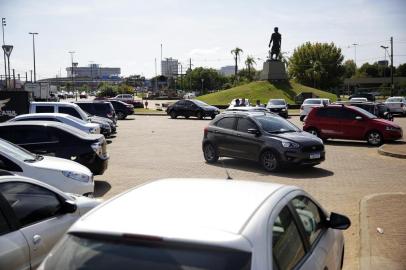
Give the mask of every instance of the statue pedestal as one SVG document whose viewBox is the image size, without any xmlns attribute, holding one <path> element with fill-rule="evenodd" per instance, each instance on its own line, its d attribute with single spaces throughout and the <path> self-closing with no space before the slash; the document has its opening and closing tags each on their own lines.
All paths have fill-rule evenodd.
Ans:
<svg viewBox="0 0 406 270">
<path fill-rule="evenodd" d="M 288 77 L 286 72 L 284 63 L 279 61 L 271 61 L 269 60 L 263 63 L 263 69 L 260 75 L 260 79 L 263 80 L 288 80 Z"/>
</svg>

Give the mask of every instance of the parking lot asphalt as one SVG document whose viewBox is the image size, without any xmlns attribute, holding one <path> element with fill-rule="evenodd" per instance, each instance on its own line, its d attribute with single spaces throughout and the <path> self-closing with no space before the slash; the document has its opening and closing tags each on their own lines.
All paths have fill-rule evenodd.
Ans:
<svg viewBox="0 0 406 270">
<path fill-rule="evenodd" d="M 141 116 L 135 115 L 119 122 L 117 137 L 108 140 L 108 150 L 110 157 L 108 170 L 101 176 L 95 177 L 96 183 L 96 196 L 108 198 L 148 181 L 165 178 L 180 177 L 215 178 L 226 179 L 226 167 L 232 179 L 239 179 L 272 182 L 299 186 L 316 198 L 327 210 L 344 214 L 350 217 L 352 224 L 351 228 L 344 233 L 346 242 L 346 249 L 344 269 L 357 269 L 359 265 L 360 242 L 359 227 L 360 202 L 363 197 L 375 193 L 406 192 L 406 160 L 389 157 L 378 154 L 377 148 L 368 146 L 365 142 L 331 141 L 326 142 L 326 161 L 320 165 L 309 169 L 292 168 L 278 173 L 266 173 L 258 164 L 253 162 L 231 159 L 226 159 L 213 165 L 205 163 L 201 148 L 201 143 L 204 129 L 208 124 L 210 120 L 182 119 L 170 119 L 166 116 Z M 406 131 L 406 118 L 396 118 L 395 121 Z M 292 117 L 291 121 L 301 128 L 302 124 L 297 117 Z"/>
</svg>

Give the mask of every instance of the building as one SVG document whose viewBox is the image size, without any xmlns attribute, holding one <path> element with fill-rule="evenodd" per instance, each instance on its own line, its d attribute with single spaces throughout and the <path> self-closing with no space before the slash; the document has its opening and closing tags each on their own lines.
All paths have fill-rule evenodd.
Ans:
<svg viewBox="0 0 406 270">
<path fill-rule="evenodd" d="M 178 61 L 177 59 L 167 58 L 165 60 L 161 61 L 161 75 L 168 77 L 172 77 L 177 76 L 178 72 Z"/>
<path fill-rule="evenodd" d="M 100 67 L 100 65 L 96 64 L 90 64 L 89 66 L 85 67 L 73 67 L 73 76 L 76 77 L 86 77 L 94 79 L 106 78 L 119 77 L 121 72 L 121 68 L 105 67 Z M 67 67 L 66 69 L 67 73 L 67 77 L 72 77 L 72 67 Z"/>
<path fill-rule="evenodd" d="M 230 76 L 235 74 L 235 66 L 223 66 L 225 67 L 221 67 L 219 71 L 218 69 L 218 73 L 224 76 Z"/>
</svg>

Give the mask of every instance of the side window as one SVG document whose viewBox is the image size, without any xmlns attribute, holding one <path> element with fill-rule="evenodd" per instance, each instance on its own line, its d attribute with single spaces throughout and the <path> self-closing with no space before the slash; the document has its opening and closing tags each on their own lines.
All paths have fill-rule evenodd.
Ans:
<svg viewBox="0 0 406 270">
<path fill-rule="evenodd" d="M 258 129 L 257 125 L 250 120 L 245 118 L 239 118 L 238 120 L 237 127 L 237 131 L 248 133 L 248 129 Z"/>
<path fill-rule="evenodd" d="M 359 115 L 355 112 L 349 109 L 343 109 L 342 112 L 342 118 L 344 119 L 351 120 L 355 120 L 355 117 Z"/>
<path fill-rule="evenodd" d="M 322 117 L 334 118 L 336 119 L 341 118 L 340 115 L 340 108 L 319 108 L 317 112 L 317 116 Z"/>
<path fill-rule="evenodd" d="M 9 182 L 0 184 L 0 191 L 10 205 L 14 212 L 21 226 L 25 226 L 51 218 L 57 215 L 62 207 L 56 194 L 42 187 L 28 183 L 18 182 Z"/>
<path fill-rule="evenodd" d="M 305 248 L 300 236 L 299 231 L 294 221 L 293 216 L 287 206 L 285 206 L 280 213 L 272 227 L 272 249 L 274 262 L 277 266 L 277 269 L 283 270 L 288 269 L 286 270 L 293 269 L 305 254 Z"/>
<path fill-rule="evenodd" d="M 54 113 L 54 106 L 52 106 L 36 105 L 36 113 Z"/>
<path fill-rule="evenodd" d="M 10 232 L 10 228 L 1 210 L 0 211 L 0 235 L 6 234 L 6 233 Z"/>
<path fill-rule="evenodd" d="M 182 100 L 180 102 L 179 100 L 176 104 L 176 105 L 181 106 L 185 106 L 186 105 L 186 101 Z"/>
<path fill-rule="evenodd" d="M 67 107 L 61 106 L 58 108 L 59 112 L 60 113 L 64 113 L 75 117 L 81 119 L 81 117 L 77 111 L 73 108 L 71 107 Z"/>
<path fill-rule="evenodd" d="M 0 155 L 0 169 L 8 171 L 22 172 L 22 171 L 21 167 L 16 164 L 7 158 L 2 155 Z"/>
<path fill-rule="evenodd" d="M 227 117 L 220 119 L 216 124 L 216 126 L 226 129 L 233 129 L 234 127 L 235 118 L 233 117 Z"/>
<path fill-rule="evenodd" d="M 322 218 L 322 213 L 315 203 L 314 203 L 308 198 L 304 196 L 300 196 L 292 200 L 292 204 L 300 219 L 305 231 L 308 240 L 311 246 L 317 238 L 321 234 L 323 227 L 323 222 L 324 218 Z"/>
<path fill-rule="evenodd" d="M 25 126 L 21 126 L 15 127 L 15 138 L 14 143 L 17 144 L 26 144 L 39 143 L 48 142 L 49 140 L 46 127 L 44 126 L 35 126 L 23 125 Z"/>
</svg>

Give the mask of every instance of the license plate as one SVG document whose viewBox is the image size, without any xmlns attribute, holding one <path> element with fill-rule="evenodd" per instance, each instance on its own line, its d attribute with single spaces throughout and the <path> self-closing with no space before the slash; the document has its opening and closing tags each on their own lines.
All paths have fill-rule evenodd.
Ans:
<svg viewBox="0 0 406 270">
<path fill-rule="evenodd" d="M 321 155 L 320 153 L 312 153 L 314 154 L 310 154 L 310 159 L 318 159 L 322 156 Z"/>
</svg>

